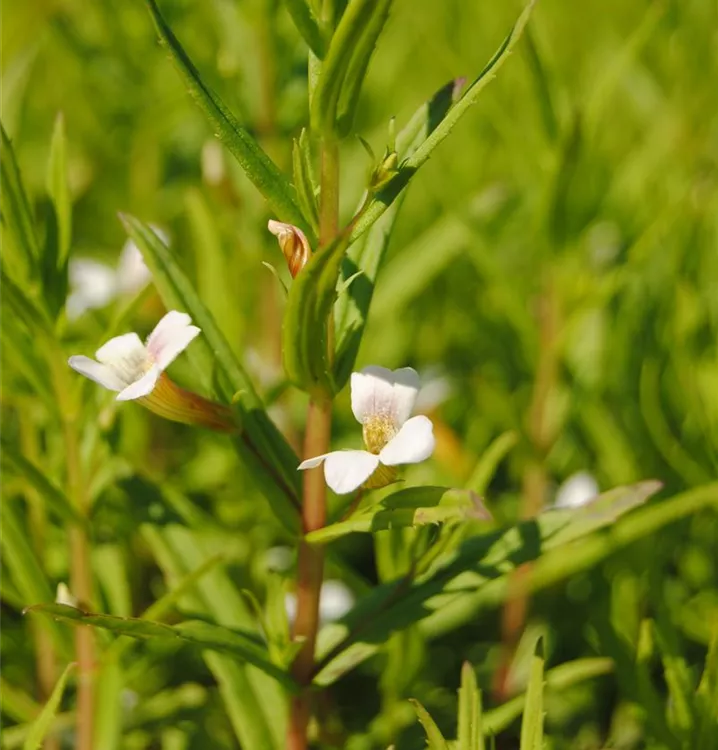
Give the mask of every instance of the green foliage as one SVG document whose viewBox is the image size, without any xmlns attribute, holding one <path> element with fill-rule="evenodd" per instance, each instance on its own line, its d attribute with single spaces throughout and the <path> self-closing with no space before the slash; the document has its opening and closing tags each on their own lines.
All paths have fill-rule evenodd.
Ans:
<svg viewBox="0 0 718 750">
<path fill-rule="evenodd" d="M 682 750 L 718 747 L 718 388 L 718 189 L 714 2 L 527 4 L 329 0 L 92 4 L 69 0 L 58 5 L 13 4 L 4 18 L 1 165 L 2 327 L 2 748 L 92 746 L 106 750 L 297 747 L 301 710 L 309 706 L 308 740 L 316 747 L 481 750 L 495 747 Z M 351 408 L 350 374 L 368 364 L 416 368 L 425 387 L 413 412 L 431 417 L 436 444 L 431 460 L 398 469 L 399 484 L 317 503 L 320 474 L 297 472 L 300 456 L 363 446 Z M 202 332 L 166 370 L 168 379 L 233 411 L 242 432 L 226 435 L 163 421 L 136 402 L 122 402 L 67 367 L 68 356 L 93 353 L 110 338 L 135 330 L 142 340 L 171 308 L 188 313 Z M 304 230 L 314 254 L 294 279 L 266 226 L 273 217 Z M 307 590 L 319 599 L 321 624 L 314 661 L 305 673 Z M 306 423 L 308 399 L 331 413 L 331 440 Z M 141 252 L 152 279 L 127 272 L 131 240 Z M 86 686 L 93 687 L 91 743 L 76 730 L 89 725 Z M 76 608 L 54 601 L 60 583 L 77 596 Z"/>
</svg>

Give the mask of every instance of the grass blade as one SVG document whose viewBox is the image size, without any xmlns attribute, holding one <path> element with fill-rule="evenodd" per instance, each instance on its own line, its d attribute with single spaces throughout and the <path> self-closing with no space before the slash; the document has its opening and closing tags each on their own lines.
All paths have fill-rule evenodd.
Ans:
<svg viewBox="0 0 718 750">
<path fill-rule="evenodd" d="M 544 715 L 543 698 L 544 656 L 543 638 L 539 637 L 536 643 L 534 654 L 532 658 L 521 730 L 520 750 L 541 750 L 543 746 L 543 721 Z"/>
<path fill-rule="evenodd" d="M 23 745 L 23 750 L 37 750 L 41 745 L 57 712 L 71 672 L 76 665 L 70 662 L 66 667 L 55 686 L 50 697 L 32 726 L 27 736 Z"/>
</svg>

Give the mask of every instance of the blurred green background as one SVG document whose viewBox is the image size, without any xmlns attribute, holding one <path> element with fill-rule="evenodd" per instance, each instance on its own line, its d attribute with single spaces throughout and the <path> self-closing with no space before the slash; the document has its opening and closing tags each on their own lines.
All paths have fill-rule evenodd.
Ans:
<svg viewBox="0 0 718 750">
<path fill-rule="evenodd" d="M 438 445 L 434 459 L 407 472 L 408 482 L 462 486 L 491 441 L 509 430 L 518 438 L 486 491 L 486 504 L 506 522 L 554 503 L 557 486 L 576 472 L 589 472 L 600 489 L 656 477 L 669 495 L 715 480 L 718 467 L 718 9 L 715 0 L 541 2 L 519 47 L 473 108 L 408 188 L 378 285 L 357 365 L 414 366 L 427 385 L 422 407 L 435 419 Z M 263 200 L 219 144 L 158 43 L 142 2 L 8 0 L 3 4 L 2 113 L 37 214 L 42 216 L 46 165 L 54 119 L 62 111 L 69 143 L 69 175 L 74 205 L 72 254 L 115 266 L 126 238 L 116 212 L 126 211 L 167 231 L 172 249 L 255 380 L 285 435 L 299 447 L 307 399 L 283 384 L 279 336 L 285 294 L 261 262 L 273 263 L 287 277 Z M 162 592 L 167 571 L 155 537 L 178 520 L 197 525 L 197 561 L 221 548 L 233 558 L 228 574 L 240 585 L 261 593 L 267 580 L 267 550 L 287 542 L 223 438 L 164 422 L 131 404 L 118 407 L 104 391 L 88 386 L 85 420 L 100 427 L 90 472 L 97 524 L 94 545 L 98 608 L 118 614 L 139 614 Z M 690 678 L 697 681 L 718 612 L 718 520 L 705 513 L 675 524 L 533 599 L 525 633 L 547 636 L 549 666 L 581 657 L 607 655 L 617 662 L 616 672 L 549 696 L 547 724 L 550 748 L 661 747 L 661 720 L 629 674 L 641 618 L 660 616 L 671 628 Z M 161 9 L 201 73 L 280 165 L 290 168 L 292 139 L 307 122 L 306 49 L 281 3 L 270 0 L 175 0 Z M 460 665 L 467 658 L 478 667 L 488 706 L 501 655 L 501 615 L 496 612 L 428 643 L 415 633 L 340 682 L 325 703 L 343 746 L 413 748 L 423 741 L 405 697 L 417 697 L 445 726 L 452 726 Z M 397 0 L 366 81 L 355 129 L 381 154 L 392 115 L 400 127 L 420 104 L 451 78 L 477 75 L 521 10 L 517 2 Z M 194 651 L 146 644 L 117 673 L 123 748 L 234 747 L 211 675 Z M 61 470 L 62 444 L 5 346 L 3 374 L 4 431 L 32 448 L 50 472 Z M 22 581 L 3 580 L 3 678 L 6 689 L 39 700 L 30 625 L 19 615 Z M 371 165 L 357 138 L 342 145 L 341 203 L 344 222 L 360 202 Z M 358 594 L 378 577 L 371 539 L 349 536 L 337 551 L 355 574 L 329 568 Z M 68 322 L 67 353 L 92 353 L 125 299 Z M 64 529 L 44 520 L 40 556 L 50 582 L 68 580 Z M 346 392 L 339 399 L 332 430 L 334 447 L 360 447 Z M 133 310 L 126 328 L 146 335 L 164 310 L 150 289 Z M 2 708 L 11 724 L 23 724 L 30 714 L 13 701 Z M 180 382 L 200 389 L 186 360 L 171 370 Z M 511 677 L 516 690 L 526 683 L 520 647 Z M 165 478 L 177 496 L 170 502 L 147 478 Z M 22 481 L 5 480 L 5 497 L 24 494 Z M 656 694 L 665 695 L 663 672 L 654 668 Z M 513 748 L 514 724 L 497 746 Z"/>
</svg>

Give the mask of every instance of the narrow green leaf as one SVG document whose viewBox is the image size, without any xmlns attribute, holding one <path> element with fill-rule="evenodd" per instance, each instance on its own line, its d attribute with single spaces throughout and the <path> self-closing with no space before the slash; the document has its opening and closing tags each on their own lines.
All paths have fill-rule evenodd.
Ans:
<svg viewBox="0 0 718 750">
<path fill-rule="evenodd" d="M 0 192 L 0 202 L 3 227 L 8 227 L 13 242 L 3 242 L 4 266 L 15 279 L 30 277 L 37 268 L 40 257 L 39 243 L 35 231 L 35 223 L 11 142 L 2 124 L 0 124 L 0 174 L 3 188 Z"/>
<path fill-rule="evenodd" d="M 310 4 L 309 0 L 285 0 L 286 7 L 297 29 L 311 50 L 317 58 L 323 59 L 325 54 L 327 45 L 326 36 L 317 19 Z"/>
<path fill-rule="evenodd" d="M 0 441 L 2 448 L 2 456 L 4 461 L 11 465 L 15 472 L 33 487 L 44 501 L 48 513 L 55 515 L 58 519 L 73 523 L 85 524 L 86 522 L 59 487 L 45 476 L 45 475 L 36 465 L 21 454 L 16 444 L 3 435 Z"/>
<path fill-rule="evenodd" d="M 331 39 L 312 98 L 310 110 L 312 128 L 318 132 L 329 133 L 333 131 L 336 121 L 339 98 L 352 55 L 373 14 L 377 4 L 376 0 L 350 0 L 344 13 Z"/>
<path fill-rule="evenodd" d="M 311 150 L 306 129 L 302 129 L 299 139 L 293 140 L 293 174 L 299 203 L 308 223 L 309 223 L 316 235 L 318 232 L 319 217 L 317 199 L 317 189 L 313 175 Z"/>
<path fill-rule="evenodd" d="M 328 360 L 328 320 L 336 294 L 341 265 L 347 246 L 347 232 L 336 237 L 330 244 L 313 254 L 309 261 L 292 283 L 285 311 L 282 334 L 284 366 L 288 377 L 295 385 L 318 397 L 326 397 L 334 392 L 335 388 Z"/>
<path fill-rule="evenodd" d="M 154 282 L 168 308 L 179 307 L 187 311 L 203 332 L 190 351 L 207 390 L 214 390 L 216 368 L 219 374 L 218 385 L 221 395 L 228 403 L 236 392 L 242 394 L 236 405 L 241 413 L 241 423 L 247 439 L 242 435 L 233 442 L 241 459 L 248 465 L 280 521 L 293 533 L 298 530 L 298 512 L 299 480 L 296 468 L 298 461 L 293 451 L 266 413 L 248 376 L 238 361 L 209 311 L 162 241 L 150 228 L 131 216 L 121 216 L 122 220 L 129 235 L 136 243 L 153 275 Z"/>
<path fill-rule="evenodd" d="M 348 135 L 352 127 L 360 93 L 374 49 L 388 18 L 393 0 L 377 0 L 364 29 L 352 53 L 340 94 L 337 111 L 337 132 L 342 136 Z"/>
<path fill-rule="evenodd" d="M 3 268 L 0 274 L 3 304 L 7 304 L 11 311 L 26 327 L 32 333 L 42 337 L 53 337 L 52 325 L 45 309 L 42 308 L 35 298 L 12 281 L 5 273 Z"/>
<path fill-rule="evenodd" d="M 543 700 L 544 658 L 543 637 L 538 637 L 531 663 L 521 730 L 520 750 L 542 750 L 543 744 L 543 725 L 544 713 Z"/>
<path fill-rule="evenodd" d="M 479 535 L 464 541 L 459 548 L 437 561 L 426 576 L 413 582 L 402 579 L 378 586 L 366 596 L 344 618 L 320 631 L 318 648 L 320 665 L 315 681 L 319 685 L 328 685 L 373 654 L 393 631 L 415 623 L 430 637 L 474 619 L 478 611 L 500 604 L 507 596 L 510 573 L 523 563 L 543 557 L 550 551 L 613 523 L 617 516 L 644 502 L 656 488 L 656 483 L 644 483 L 604 497 L 603 507 L 590 505 L 578 510 L 551 511 L 511 528 Z M 563 568 L 556 565 L 554 581 L 567 576 L 566 554 L 562 554 Z M 583 540 L 582 547 L 590 540 Z"/>
<path fill-rule="evenodd" d="M 580 683 L 593 678 L 611 673 L 614 669 L 614 661 L 608 657 L 580 659 L 560 665 L 548 671 L 545 680 L 546 688 L 551 691 L 561 691 Z M 495 708 L 484 712 L 482 719 L 482 731 L 485 736 L 494 736 L 508 727 L 524 710 L 526 702 L 526 694 L 524 693 Z"/>
<path fill-rule="evenodd" d="M 291 184 L 249 133 L 236 119 L 219 97 L 202 80 L 198 71 L 162 16 L 155 0 L 145 0 L 156 27 L 161 42 L 166 48 L 192 96 L 204 112 L 219 138 L 234 156 L 248 177 L 267 200 L 272 210 L 281 220 L 298 226 L 310 236 L 311 232 L 296 201 L 295 192 Z"/>
<path fill-rule="evenodd" d="M 659 614 L 653 625 L 656 641 L 663 665 L 665 678 L 670 698 L 670 709 L 667 713 L 669 724 L 676 732 L 688 736 L 697 721 L 694 711 L 694 695 L 689 666 L 681 653 L 677 635 L 670 624 L 669 616 L 664 607 L 659 605 Z"/>
<path fill-rule="evenodd" d="M 27 608 L 26 612 L 42 614 L 56 619 L 74 624 L 90 625 L 135 638 L 161 638 L 170 639 L 179 638 L 200 647 L 229 654 L 234 658 L 250 663 L 279 682 L 288 690 L 296 691 L 296 685 L 288 674 L 270 661 L 265 647 L 256 636 L 201 621 L 188 621 L 172 626 L 141 618 L 133 618 L 85 612 L 77 608 L 59 604 L 38 604 Z"/>
<path fill-rule="evenodd" d="M 695 695 L 699 716 L 696 734 L 698 747 L 718 747 L 718 624 L 714 623 L 713 634 L 709 646 L 702 675 Z"/>
<path fill-rule="evenodd" d="M 63 114 L 59 113 L 56 118 L 52 136 L 47 175 L 47 191 L 53 203 L 58 227 L 58 246 L 55 265 L 58 270 L 63 268 L 68 256 L 71 242 L 72 224 L 72 213 L 71 200 L 68 182 L 67 151 L 67 144 Z"/>
<path fill-rule="evenodd" d="M 449 750 L 449 746 L 432 717 L 420 703 L 413 699 L 408 700 L 415 709 L 418 719 L 425 731 L 429 750 Z"/>
<path fill-rule="evenodd" d="M 428 159 L 434 150 L 449 134 L 458 121 L 478 99 L 479 95 L 504 63 L 519 40 L 536 1 L 530 0 L 504 41 L 476 79 L 468 87 L 461 98 L 432 129 L 430 133 L 413 154 L 402 163 L 397 177 L 385 188 L 379 192 L 354 226 L 351 238 L 352 242 L 364 233 L 387 209 L 406 186 L 415 173 Z M 412 126 L 418 125 L 412 117 Z"/>
<path fill-rule="evenodd" d="M 342 388 L 348 380 L 355 363 L 367 321 L 378 274 L 385 256 L 402 201 L 397 201 L 380 221 L 371 227 L 370 231 L 350 248 L 342 264 L 341 275 L 345 284 L 351 277 L 357 277 L 345 292 L 339 295 L 335 308 L 336 352 L 335 369 L 335 378 L 338 390 Z"/>
<path fill-rule="evenodd" d="M 461 676 L 461 685 L 459 689 L 458 730 L 458 745 L 457 750 L 484 750 L 482 727 L 482 717 L 481 694 L 477 684 L 476 677 L 473 667 L 469 662 L 463 662 Z"/>
<path fill-rule="evenodd" d="M 342 537 L 350 533 L 370 533 L 383 530 L 443 523 L 483 516 L 482 507 L 477 496 L 473 492 L 439 487 L 417 487 L 403 490 L 388 496 L 378 503 L 361 510 L 345 520 L 310 533 L 306 537 L 307 541 L 314 544 L 324 544 Z"/>
<path fill-rule="evenodd" d="M 41 745 L 57 712 L 71 672 L 76 665 L 75 663 L 70 663 L 66 667 L 55 686 L 48 701 L 35 721 L 23 744 L 23 750 L 37 750 Z"/>
<path fill-rule="evenodd" d="M 466 487 L 480 495 L 483 495 L 495 473 L 498 466 L 518 441 L 518 435 L 513 429 L 503 433 L 493 441 L 483 453 L 470 478 L 466 483 Z"/>
</svg>

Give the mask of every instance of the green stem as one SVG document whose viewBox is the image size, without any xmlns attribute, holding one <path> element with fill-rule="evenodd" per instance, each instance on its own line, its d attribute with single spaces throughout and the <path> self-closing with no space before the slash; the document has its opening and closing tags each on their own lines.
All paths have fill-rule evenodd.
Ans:
<svg viewBox="0 0 718 750">
<path fill-rule="evenodd" d="M 322 546 L 311 545 L 302 539 L 299 546 L 297 580 L 297 611 L 293 635 L 295 639 L 303 639 L 303 645 L 293 665 L 293 675 L 303 689 L 299 696 L 292 698 L 287 740 L 288 750 L 305 750 L 307 746 L 307 732 L 311 711 L 310 685 L 314 668 L 315 648 L 319 622 L 319 602 L 324 570 L 324 552 Z M 334 238 L 338 231 L 338 192 L 339 170 L 338 147 L 336 142 L 326 140 L 322 146 L 321 164 L 320 246 L 324 246 Z M 304 534 L 322 528 L 326 522 L 326 487 L 322 468 L 318 467 L 304 472 L 303 483 L 302 525 Z M 311 399 L 308 409 L 303 455 L 305 459 L 326 453 L 330 443 L 332 401 L 328 399 Z M 329 360 L 333 352 L 332 317 L 329 323 Z"/>
<path fill-rule="evenodd" d="M 68 496 L 83 517 L 88 513 L 88 498 L 86 492 L 86 483 L 82 475 L 77 417 L 76 399 L 72 397 L 72 385 L 68 377 L 67 367 L 62 351 L 55 351 L 52 362 L 53 378 L 60 410 L 65 447 Z M 75 629 L 75 647 L 78 669 L 75 747 L 79 750 L 93 750 L 93 741 L 95 702 L 95 645 L 92 628 Z M 70 558 L 70 591 L 83 605 L 92 607 L 93 601 L 90 543 L 84 526 L 74 525 L 69 530 Z"/>
</svg>

